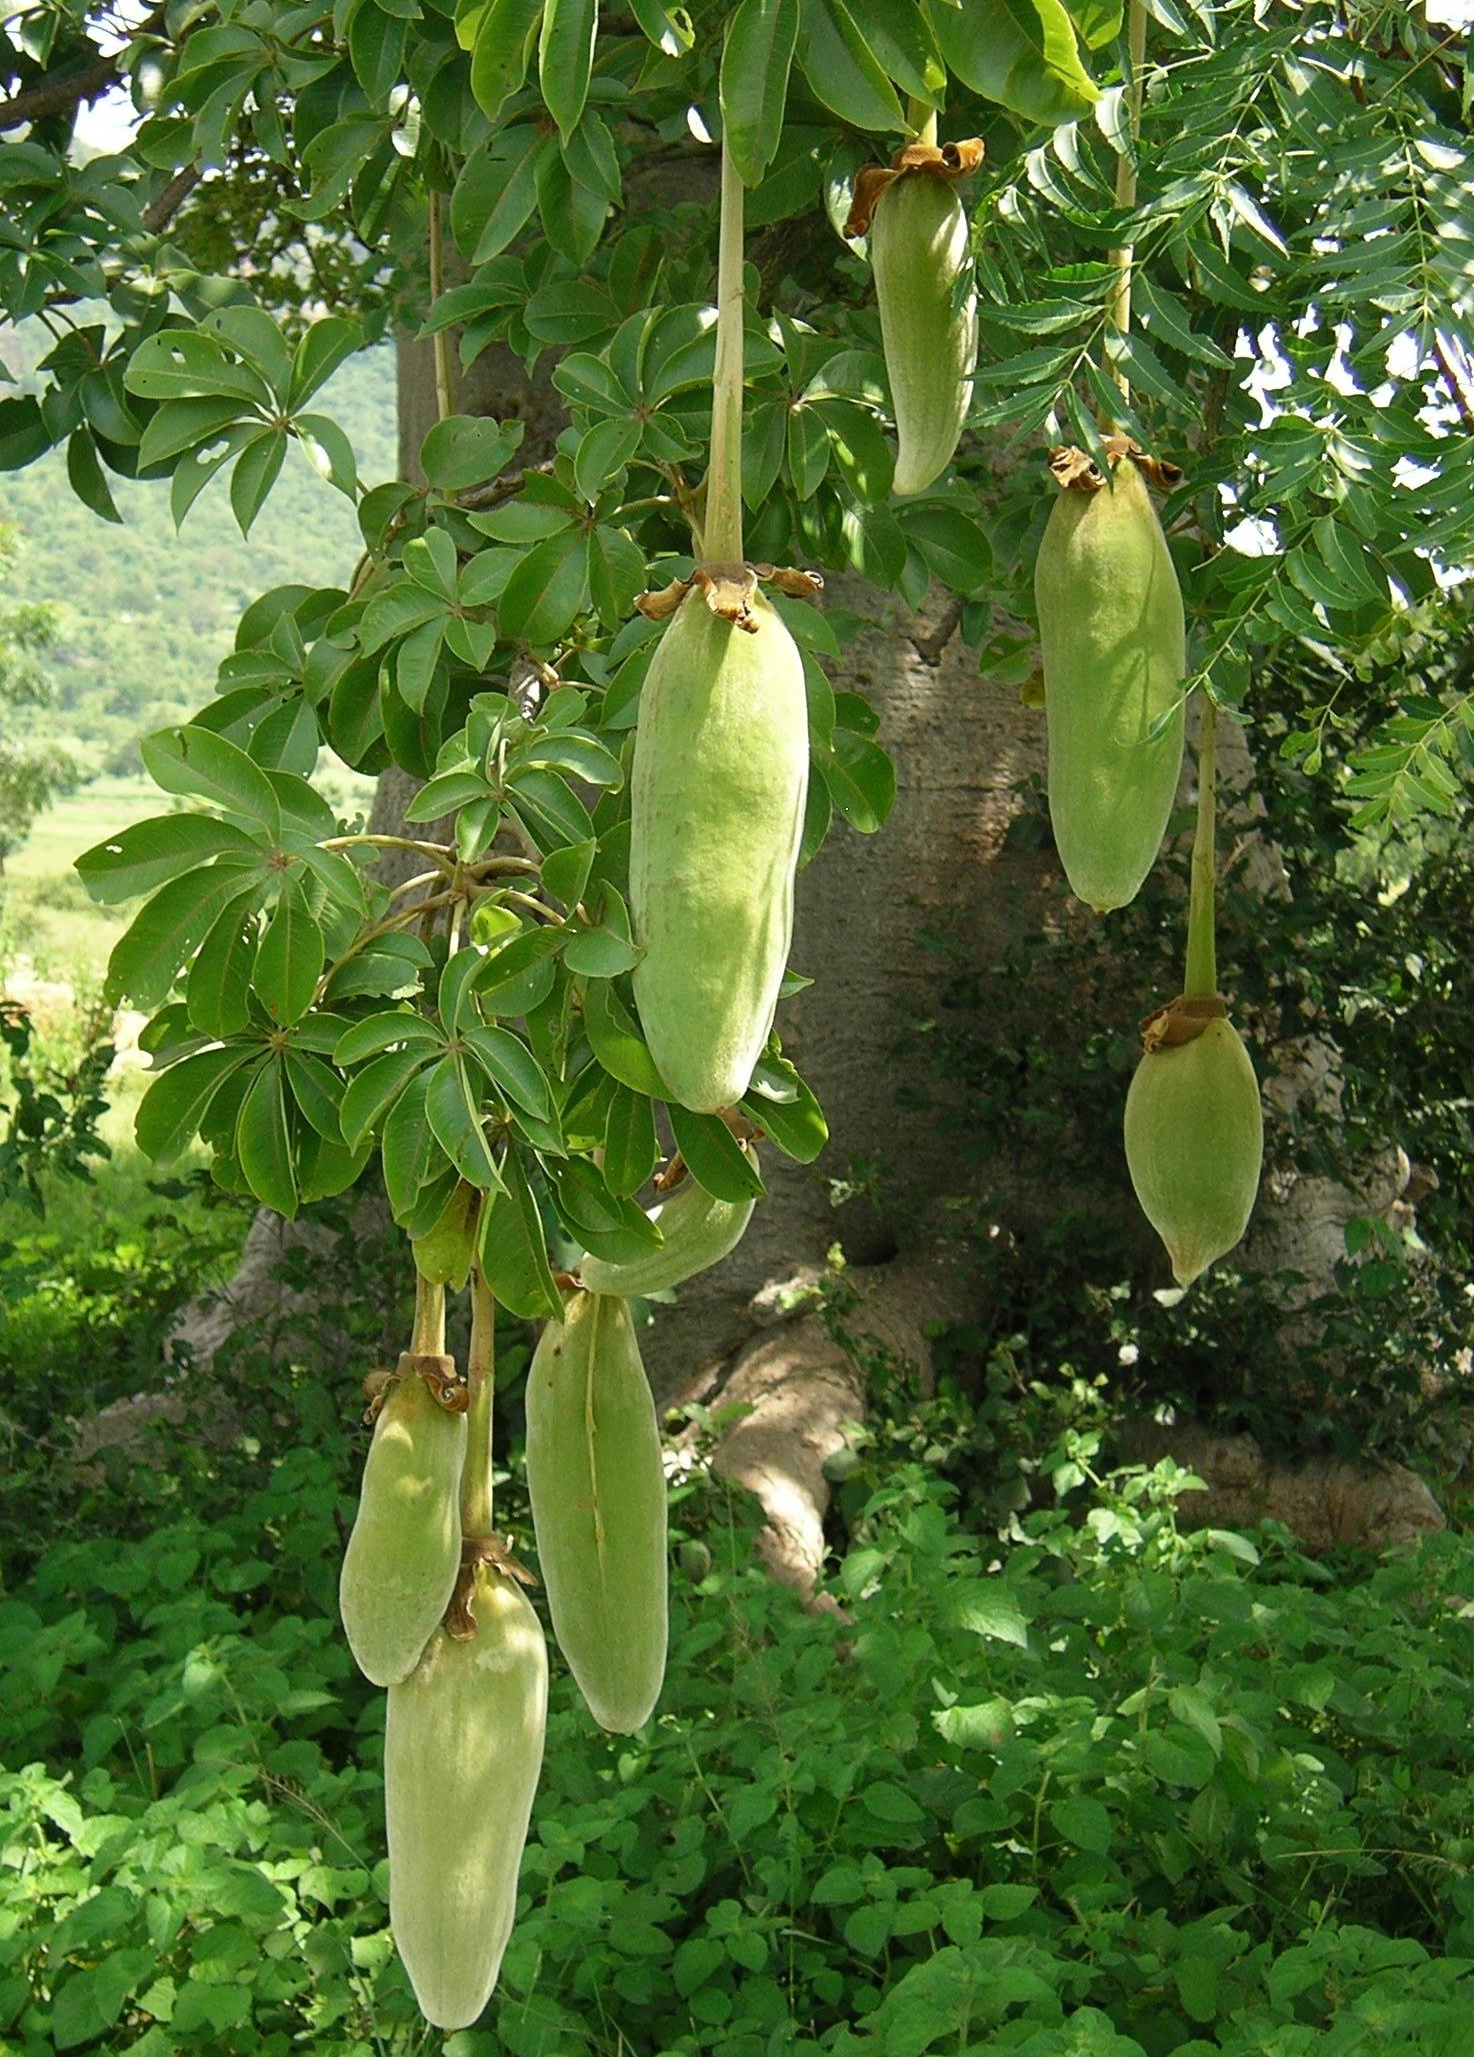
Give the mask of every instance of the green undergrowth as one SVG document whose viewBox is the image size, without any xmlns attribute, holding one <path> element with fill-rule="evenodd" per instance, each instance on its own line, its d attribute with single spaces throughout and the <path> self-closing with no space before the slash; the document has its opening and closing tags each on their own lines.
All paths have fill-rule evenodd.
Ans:
<svg viewBox="0 0 1474 2057">
<path fill-rule="evenodd" d="M 831 1591 L 842 1612 L 808 1611 L 755 1567 L 748 1507 L 699 1476 L 677 1491 L 676 1523 L 711 1549 L 701 1583 L 676 1582 L 669 1681 L 656 1719 L 633 1740 L 601 1736 L 556 1664 L 545 1770 L 523 1869 L 520 1917 L 485 2024 L 444 2044 L 451 2057 L 577 2052 L 916 2057 L 929 2049 L 1102 2057 L 1463 2052 L 1474 2012 L 1474 1542 L 1449 1533 L 1394 1561 L 1333 1578 L 1279 1537 L 1178 1533 L 1170 1470 L 1090 1485 L 1084 1518 L 1057 1507 L 1028 1516 L 1006 1543 L 963 1530 L 936 1464 L 901 1457 L 852 1513 Z M 0 2038 L 6 2051 L 409 2052 L 443 2047 L 418 2021 L 388 1937 L 380 1787 L 383 1698 L 356 1679 L 334 1615 L 337 1566 L 352 1505 L 346 1447 L 304 1382 L 276 1451 L 223 1506 L 195 1505 L 136 1540 L 59 1542 L 0 1607 Z M 1094 1445 L 1067 1430 L 1051 1466 L 1077 1488 Z M 526 1535 L 515 1452 L 500 1513 Z"/>
</svg>

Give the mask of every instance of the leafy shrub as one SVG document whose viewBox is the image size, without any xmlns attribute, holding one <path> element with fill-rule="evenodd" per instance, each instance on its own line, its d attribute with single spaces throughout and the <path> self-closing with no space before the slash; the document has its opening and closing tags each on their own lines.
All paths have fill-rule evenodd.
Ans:
<svg viewBox="0 0 1474 2057">
<path fill-rule="evenodd" d="M 677 1519 L 712 1548 L 712 1573 L 675 1593 L 670 1681 L 657 1720 L 632 1740 L 598 1733 L 559 1672 L 516 1932 L 486 2027 L 450 2039 L 450 2057 L 597 2052 L 914 2057 L 931 2048 L 1127 2057 L 1458 2050 L 1474 1996 L 1474 1943 L 1473 1545 L 1452 1534 L 1341 1586 L 1279 1539 L 1179 1534 L 1165 1471 L 1096 1488 L 1083 1523 L 1053 1509 L 1031 1515 L 1005 1547 L 960 1530 L 934 1464 L 898 1462 L 862 1505 L 834 1588 L 845 1614 L 809 1613 L 755 1568 L 746 1510 L 700 1478 L 680 1490 Z M 21 2057 L 58 2050 L 403 2052 L 427 2046 L 387 1936 L 379 1779 L 383 1700 L 355 1678 L 334 1617 L 334 1585 L 349 1497 L 309 1414 L 233 1506 L 183 1517 L 136 1543 L 55 1545 L 0 1613 L 0 1801 L 7 1819 L 0 1879 L 0 2033 Z M 1087 1485 L 1092 1441 L 1069 1433 L 1053 1464 L 1061 1487 Z M 514 1468 L 501 1511 L 517 1525 L 524 1503 Z"/>
</svg>

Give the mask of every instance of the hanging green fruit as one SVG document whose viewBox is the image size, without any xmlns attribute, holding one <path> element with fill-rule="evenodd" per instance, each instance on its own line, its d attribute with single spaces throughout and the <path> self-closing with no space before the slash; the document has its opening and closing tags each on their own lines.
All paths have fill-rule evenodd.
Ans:
<svg viewBox="0 0 1474 2057">
<path fill-rule="evenodd" d="M 514 1919 L 520 1863 L 543 1754 L 548 1676 L 545 1640 L 537 1616 L 513 1579 L 487 1561 L 471 1570 L 460 1635 L 439 1627 L 415 1670 L 389 1690 L 384 1757 L 392 1932 L 422 2011 L 434 2026 L 449 2031 L 474 2024 L 491 1996 Z"/>
<path fill-rule="evenodd" d="M 1258 1190 L 1262 1159 L 1262 1111 L 1256 1076 L 1245 1045 L 1227 1018 L 1222 999 L 1176 999 L 1144 1024 L 1145 1051 L 1129 1089 L 1125 1117 L 1125 1146 L 1129 1171 L 1140 1205 L 1167 1248 L 1178 1284 L 1185 1286 L 1239 1243 L 1247 1227 Z"/>
<path fill-rule="evenodd" d="M 405 1353 L 379 1409 L 363 1477 L 358 1511 L 344 1558 L 339 1587 L 340 1609 L 349 1643 L 360 1669 L 375 1685 L 389 1686 L 404 1678 L 415 1666 L 451 1599 L 461 1561 L 459 1498 L 467 1442 L 466 1393 L 455 1377 L 454 1361 L 443 1353 Z"/>
<path fill-rule="evenodd" d="M 1059 852 L 1072 892 L 1100 913 L 1131 902 L 1159 852 L 1177 789 L 1184 747 L 1182 688 L 1186 665 L 1183 607 L 1175 570 L 1134 446 L 1112 438 L 1113 487 L 1081 451 L 1054 451 L 1050 466 L 1061 485 L 1038 553 L 1035 580 L 1045 691 L 1050 815 Z M 1178 476 L 1173 467 L 1152 464 L 1153 475 L 1166 483 Z"/>
<path fill-rule="evenodd" d="M 953 182 L 973 172 L 982 159 L 982 143 L 973 140 L 941 147 L 919 140 L 899 151 L 890 168 L 870 167 L 858 179 L 845 234 L 853 238 L 867 233 L 897 431 L 894 491 L 903 497 L 918 494 L 934 483 L 953 458 L 970 405 L 978 339 L 977 301 L 969 250 L 969 223 Z"/>
<path fill-rule="evenodd" d="M 665 631 L 643 687 L 631 778 L 630 900 L 635 939 L 643 954 L 633 973 L 634 993 L 654 1064 L 677 1102 L 697 1112 L 712 1112 L 734 1105 L 746 1091 L 771 1029 L 791 939 L 794 888 L 808 777 L 808 718 L 802 658 L 785 623 L 754 584 L 737 620 L 715 610 L 709 582 L 685 596 Z"/>
<path fill-rule="evenodd" d="M 584 1254 L 578 1267 L 581 1283 L 592 1293 L 632 1298 L 668 1290 L 713 1267 L 734 1250 L 748 1227 L 756 1202 L 752 1199 L 734 1202 L 719 1199 L 688 1174 L 669 1199 L 649 1211 L 665 1239 L 657 1250 L 621 1264 Z M 754 1171 L 758 1170 L 758 1154 L 750 1142 L 741 1146 Z"/>
<path fill-rule="evenodd" d="M 658 1423 L 627 1303 L 621 1298 L 580 1291 L 568 1303 L 563 1321 L 545 1326 L 528 1375 L 526 1463 L 539 1561 L 557 1642 L 595 1719 L 610 1732 L 632 1733 L 647 1721 L 662 1688 L 667 1644 L 667 1498 Z"/>
</svg>

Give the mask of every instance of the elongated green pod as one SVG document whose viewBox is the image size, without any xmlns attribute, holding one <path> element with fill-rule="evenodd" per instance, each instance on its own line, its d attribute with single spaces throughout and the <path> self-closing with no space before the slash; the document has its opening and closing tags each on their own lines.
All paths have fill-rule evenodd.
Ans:
<svg viewBox="0 0 1474 2057">
<path fill-rule="evenodd" d="M 807 710 L 802 658 L 783 620 L 760 593 L 750 603 L 751 633 L 715 615 L 693 590 L 667 627 L 643 687 L 631 778 L 630 898 L 635 940 L 644 952 L 632 975 L 635 995 L 653 1061 L 677 1102 L 697 1112 L 712 1112 L 733 1105 L 746 1091 L 771 1027 L 791 940 L 794 880 L 803 823 L 808 766 Z"/>
<path fill-rule="evenodd" d="M 528 1375 L 526 1465 L 539 1560 L 557 1641 L 597 1722 L 615 1733 L 632 1733 L 649 1718 L 663 1683 L 667 1642 L 667 1503 L 658 1424 L 628 1307 L 622 1298 L 579 1291 L 568 1303 L 563 1321 L 545 1326 Z"/>
<path fill-rule="evenodd" d="M 1185 1286 L 1239 1242 L 1247 1227 L 1258 1189 L 1262 1158 L 1262 1115 L 1258 1084 L 1246 1047 L 1229 1021 L 1220 1017 L 1193 1040 L 1149 1050 L 1141 1060 L 1129 1090 L 1125 1114 L 1125 1147 L 1128 1166 L 1138 1201 L 1167 1248 L 1178 1283 Z"/>
<path fill-rule="evenodd" d="M 592 1293 L 632 1298 L 667 1290 L 714 1266 L 734 1250 L 747 1229 L 756 1203 L 752 1198 L 739 1202 L 722 1201 L 709 1193 L 694 1177 L 687 1177 L 668 1200 L 648 1211 L 665 1238 L 659 1249 L 625 1264 L 610 1262 L 585 1254 L 577 1267 L 583 1284 Z M 758 1168 L 757 1150 L 750 1143 L 742 1145 L 753 1170 Z"/>
<path fill-rule="evenodd" d="M 451 1599 L 460 1565 L 461 1535 L 458 1501 L 467 1441 L 466 1414 L 446 1408 L 436 1391 L 458 1400 L 450 1357 L 405 1355 L 378 1415 L 363 1477 L 358 1511 L 345 1556 L 340 1581 L 340 1610 L 350 1646 L 362 1672 L 375 1684 L 387 1687 L 405 1678 L 418 1662 Z"/>
<path fill-rule="evenodd" d="M 951 183 L 916 172 L 895 179 L 878 197 L 869 229 L 869 243 L 886 364 L 894 407 L 898 446 L 893 491 L 903 496 L 921 493 L 941 475 L 954 455 L 972 399 L 972 377 L 978 346 L 977 296 L 969 277 L 969 233 L 966 213 Z"/>
<path fill-rule="evenodd" d="M 1045 689 L 1050 814 L 1060 857 L 1073 893 L 1099 912 L 1131 902 L 1158 854 L 1176 792 L 1183 757 L 1184 723 L 1180 693 L 1186 667 L 1183 607 L 1175 570 L 1146 482 L 1128 456 L 1114 466 L 1114 488 L 1069 486 L 1057 497 L 1039 550 L 1035 578 Z"/>
<path fill-rule="evenodd" d="M 514 1580 L 485 1563 L 476 1566 L 470 1601 L 475 1633 L 464 1639 L 438 1628 L 414 1671 L 389 1690 L 384 1755 L 392 1933 L 423 2013 L 435 2027 L 453 2031 L 476 2022 L 494 1987 L 515 1914 L 520 1862 L 543 1755 L 548 1673 L 545 1639 L 536 1615 Z"/>
</svg>

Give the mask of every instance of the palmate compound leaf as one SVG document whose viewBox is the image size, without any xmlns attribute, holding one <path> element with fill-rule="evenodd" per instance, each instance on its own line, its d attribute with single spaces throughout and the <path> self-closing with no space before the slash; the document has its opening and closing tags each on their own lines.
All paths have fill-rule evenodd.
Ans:
<svg viewBox="0 0 1474 2057">
<path fill-rule="evenodd" d="M 129 1000 L 146 1010 L 160 1004 L 225 907 L 267 874 L 267 853 L 253 846 L 249 857 L 233 854 L 169 880 L 154 893 L 112 950 L 104 993 L 114 1005 Z"/>
</svg>

